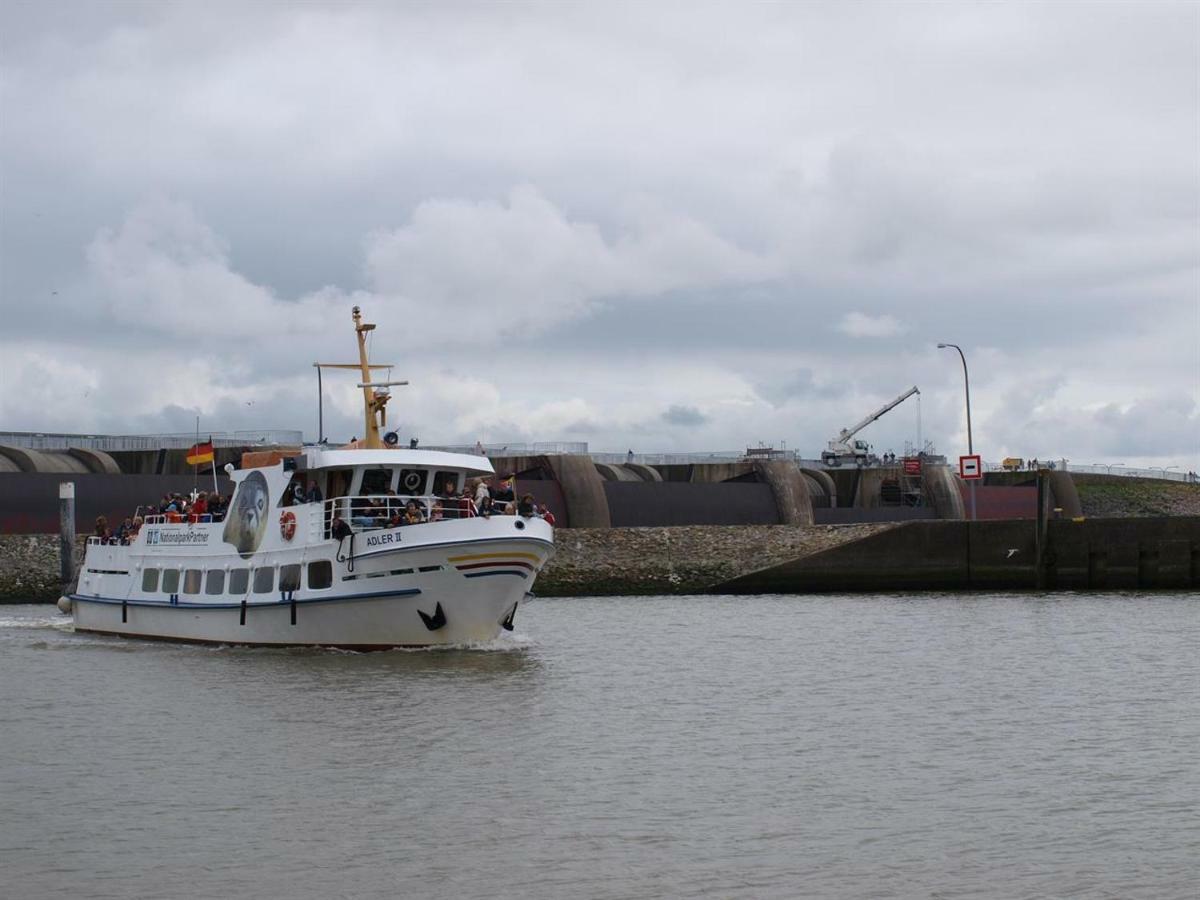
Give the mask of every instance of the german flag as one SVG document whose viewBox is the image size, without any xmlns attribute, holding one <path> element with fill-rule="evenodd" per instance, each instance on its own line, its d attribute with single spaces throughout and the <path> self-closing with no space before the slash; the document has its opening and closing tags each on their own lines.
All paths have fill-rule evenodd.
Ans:
<svg viewBox="0 0 1200 900">
<path fill-rule="evenodd" d="M 214 449 L 211 438 L 207 442 L 195 444 L 189 449 L 186 459 L 187 463 L 191 465 L 198 465 L 210 463 L 214 462 Z"/>
</svg>

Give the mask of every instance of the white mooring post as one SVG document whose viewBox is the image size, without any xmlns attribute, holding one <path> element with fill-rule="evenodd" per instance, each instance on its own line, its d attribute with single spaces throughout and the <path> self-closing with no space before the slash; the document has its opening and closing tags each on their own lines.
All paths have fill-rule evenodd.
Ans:
<svg viewBox="0 0 1200 900">
<path fill-rule="evenodd" d="M 74 578 L 75 528 L 75 486 L 73 482 L 60 482 L 59 488 L 60 510 L 60 578 L 63 589 L 67 590 Z"/>
</svg>

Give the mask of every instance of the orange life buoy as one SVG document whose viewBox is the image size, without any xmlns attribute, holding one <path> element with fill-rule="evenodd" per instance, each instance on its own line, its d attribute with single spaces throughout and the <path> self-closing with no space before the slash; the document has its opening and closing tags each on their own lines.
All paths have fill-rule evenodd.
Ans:
<svg viewBox="0 0 1200 900">
<path fill-rule="evenodd" d="M 280 529 L 282 537 L 287 541 L 291 541 L 294 537 L 296 530 L 296 518 L 293 512 L 285 510 L 280 517 Z"/>
</svg>

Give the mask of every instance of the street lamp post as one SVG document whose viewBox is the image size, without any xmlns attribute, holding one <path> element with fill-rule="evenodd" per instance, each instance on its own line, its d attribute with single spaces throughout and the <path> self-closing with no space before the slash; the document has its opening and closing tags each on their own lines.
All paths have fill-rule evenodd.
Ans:
<svg viewBox="0 0 1200 900">
<path fill-rule="evenodd" d="M 966 415 L 968 438 L 968 455 L 973 455 L 973 442 L 971 420 L 969 384 L 969 375 L 964 353 L 958 345 L 950 343 L 937 343 L 938 349 L 954 348 L 961 358 L 963 368 L 966 406 Z M 976 520 L 976 506 L 975 479 L 971 480 L 971 520 Z"/>
<path fill-rule="evenodd" d="M 320 444 L 323 439 L 323 398 L 321 364 L 314 361 L 313 366 L 317 369 L 318 385 L 318 434 L 317 443 Z"/>
</svg>

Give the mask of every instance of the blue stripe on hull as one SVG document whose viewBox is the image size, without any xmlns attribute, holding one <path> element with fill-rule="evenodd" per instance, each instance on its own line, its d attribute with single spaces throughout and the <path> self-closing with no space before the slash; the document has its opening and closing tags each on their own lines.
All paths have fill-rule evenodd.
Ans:
<svg viewBox="0 0 1200 900">
<path fill-rule="evenodd" d="M 135 607 L 225 610 L 241 608 L 241 603 L 198 603 L 182 601 L 176 603 L 139 599 L 123 599 L 72 594 L 69 598 L 73 601 L 111 605 L 125 605 Z M 328 597 L 295 598 L 296 606 L 325 603 L 350 602 L 388 597 L 398 597 L 418 595 L 422 590 L 415 588 L 411 588 Z M 268 602 L 247 602 L 247 608 L 263 608 L 289 606 L 292 600 L 273 600 Z"/>
</svg>

